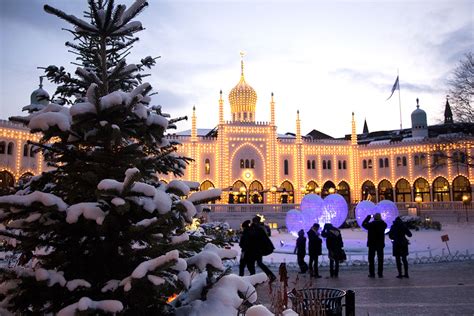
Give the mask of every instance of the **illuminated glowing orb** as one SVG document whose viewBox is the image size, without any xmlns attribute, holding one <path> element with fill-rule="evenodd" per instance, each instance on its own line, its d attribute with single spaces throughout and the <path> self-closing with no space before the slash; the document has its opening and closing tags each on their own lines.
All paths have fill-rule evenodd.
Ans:
<svg viewBox="0 0 474 316">
<path fill-rule="evenodd" d="M 302 199 L 300 207 L 301 211 L 305 224 L 304 231 L 308 231 L 314 223 L 318 223 L 319 219 L 324 203 L 323 199 L 319 195 L 315 194 L 307 194 Z"/>
<path fill-rule="evenodd" d="M 369 201 L 362 201 L 358 203 L 355 210 L 355 214 L 357 222 L 362 229 L 367 230 L 362 227 L 362 223 L 367 215 L 373 215 L 376 213 L 380 213 L 383 221 L 387 224 L 387 228 L 385 232 L 387 233 L 392 225 L 395 218 L 399 216 L 398 208 L 395 203 L 389 200 L 382 200 L 376 205 Z"/>
<path fill-rule="evenodd" d="M 375 209 L 375 213 L 380 213 L 382 218 L 385 222 L 387 224 L 387 228 L 385 232 L 387 233 L 392 225 L 395 218 L 399 216 L 399 212 L 397 207 L 395 203 L 389 200 L 382 200 L 376 205 Z"/>
<path fill-rule="evenodd" d="M 285 222 L 286 220 L 286 225 L 288 232 L 295 236 L 297 236 L 298 231 L 305 228 L 304 219 L 302 213 L 298 210 L 292 209 L 287 212 Z"/>
<path fill-rule="evenodd" d="M 367 215 L 371 215 L 375 214 L 375 210 L 376 206 L 373 202 L 367 200 L 363 200 L 357 204 L 355 211 L 355 214 L 356 220 L 359 226 L 360 227 L 364 230 L 366 229 L 362 227 L 362 224 Z"/>
<path fill-rule="evenodd" d="M 320 214 L 318 217 L 318 221 L 321 227 L 324 227 L 324 224 L 331 223 L 335 227 L 340 227 L 345 221 L 347 217 L 348 213 L 348 206 L 346 201 L 344 197 L 339 194 L 331 194 L 324 199 L 324 204 Z"/>
</svg>

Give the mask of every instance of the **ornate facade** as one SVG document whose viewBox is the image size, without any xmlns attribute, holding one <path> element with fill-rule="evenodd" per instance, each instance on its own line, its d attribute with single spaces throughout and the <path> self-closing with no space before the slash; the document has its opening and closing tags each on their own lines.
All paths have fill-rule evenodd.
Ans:
<svg viewBox="0 0 474 316">
<path fill-rule="evenodd" d="M 179 152 L 195 160 L 186 168 L 184 179 L 199 182 L 202 190 L 214 187 L 225 189 L 220 203 L 299 203 L 306 193 L 316 193 L 324 196 L 337 191 L 350 203 L 365 199 L 379 200 L 388 199 L 400 202 L 419 201 L 461 201 L 464 196 L 470 199 L 474 178 L 472 159 L 474 152 L 474 124 L 453 124 L 449 103 L 446 104 L 445 123 L 428 127 L 425 112 L 418 107 L 412 114 L 412 128 L 397 131 L 369 132 L 365 122 L 363 134 L 357 134 L 355 117 L 352 113 L 351 133 L 344 138 L 336 139 L 315 130 L 306 135 L 301 134 L 299 111 L 295 113 L 295 134 L 277 134 L 274 94 L 269 98 L 270 120 L 266 122 L 256 121 L 257 92 L 245 81 L 243 60 L 241 62 L 241 74 L 239 82 L 229 93 L 231 121 L 224 121 L 224 100 L 222 90 L 218 101 L 219 121 L 215 129 L 198 129 L 196 111 L 193 107 L 191 130 L 169 135 L 169 139 L 180 141 Z M 32 135 L 25 127 L 6 121 L 0 121 L 0 185 L 4 187 L 16 184 L 23 176 L 41 173 L 45 166 L 41 154 L 36 155 L 28 140 L 38 141 L 38 136 Z M 41 87 L 31 95 L 31 107 L 44 101 L 47 94 Z M 162 176 L 162 181 L 170 181 L 170 177 Z"/>
</svg>

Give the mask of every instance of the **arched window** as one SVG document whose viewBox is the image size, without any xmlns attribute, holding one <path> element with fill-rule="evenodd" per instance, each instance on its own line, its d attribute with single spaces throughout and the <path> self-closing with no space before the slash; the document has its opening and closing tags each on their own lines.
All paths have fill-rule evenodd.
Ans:
<svg viewBox="0 0 474 316">
<path fill-rule="evenodd" d="M 336 192 L 336 188 L 335 184 L 331 181 L 326 181 L 323 186 L 321 192 L 321 197 L 323 197 L 323 198 L 331 194 Z"/>
<path fill-rule="evenodd" d="M 294 188 L 292 184 L 288 181 L 285 181 L 281 184 L 280 189 L 281 187 L 280 201 L 282 204 L 291 203 L 289 204 L 294 203 Z"/>
<path fill-rule="evenodd" d="M 241 159 L 240 162 L 240 167 L 241 169 L 245 168 L 245 164 L 243 159 Z"/>
<path fill-rule="evenodd" d="M 306 186 L 305 189 L 306 189 L 306 193 L 316 193 L 316 188 L 318 188 L 318 186 L 316 182 L 314 181 L 309 181 Z"/>
<path fill-rule="evenodd" d="M 284 162 L 284 175 L 288 175 L 289 173 L 289 164 L 287 159 L 285 159 Z"/>
<path fill-rule="evenodd" d="M 7 149 L 7 153 L 8 155 L 12 155 L 13 153 L 13 151 L 14 145 L 11 141 L 8 145 Z"/>
<path fill-rule="evenodd" d="M 247 188 L 244 182 L 243 182 L 239 180 L 233 184 L 232 189 L 232 193 L 229 197 L 229 203 L 242 204 L 248 203 L 247 202 Z"/>
<path fill-rule="evenodd" d="M 397 157 L 396 160 L 396 166 L 398 167 L 402 166 L 402 161 L 401 157 Z"/>
<path fill-rule="evenodd" d="M 210 174 L 210 161 L 209 159 L 205 159 L 205 174 Z"/>
<path fill-rule="evenodd" d="M 389 167 L 389 160 L 390 159 L 386 158 L 384 160 L 384 167 L 387 168 Z"/>
<path fill-rule="evenodd" d="M 472 201 L 471 190 L 471 186 L 469 180 L 465 177 L 461 175 L 457 177 L 456 177 L 453 182 L 453 200 L 456 201 L 462 201 L 462 199 L 464 195 L 468 196 L 471 201 Z"/>
<path fill-rule="evenodd" d="M 403 156 L 402 159 L 402 166 L 407 166 L 407 160 L 406 156 Z"/>
<path fill-rule="evenodd" d="M 4 154 L 5 152 L 5 147 L 6 145 L 4 141 L 0 142 L 0 154 Z"/>
<path fill-rule="evenodd" d="M 331 170 L 329 169 L 333 168 L 331 166 L 331 160 L 328 160 L 327 163 L 327 169 Z"/>
<path fill-rule="evenodd" d="M 311 161 L 309 160 L 307 160 L 307 168 L 308 170 L 311 169 Z"/>
<path fill-rule="evenodd" d="M 251 159 L 250 167 L 253 169 L 255 168 L 255 160 L 253 159 Z"/>
<path fill-rule="evenodd" d="M 368 180 L 364 182 L 362 186 L 362 200 L 369 200 L 373 202 L 376 202 L 376 192 L 374 183 L 369 180 Z"/>
<path fill-rule="evenodd" d="M 385 179 L 381 181 L 378 186 L 378 195 L 379 201 L 384 200 L 388 200 L 393 201 L 393 189 L 392 184 L 387 180 Z"/>
<path fill-rule="evenodd" d="M 200 191 L 204 191 L 210 189 L 215 188 L 214 184 L 210 181 L 209 180 L 205 180 L 205 181 L 201 183 L 200 187 Z"/>
<path fill-rule="evenodd" d="M 31 178 L 33 175 L 32 173 L 28 172 L 27 172 L 20 176 L 20 177 L 18 181 L 18 183 L 20 186 L 27 183 Z"/>
<path fill-rule="evenodd" d="M 23 155 L 24 157 L 28 157 L 29 149 L 29 148 L 28 144 L 25 144 L 23 150 Z"/>
<path fill-rule="evenodd" d="M 343 164 L 343 168 L 345 171 L 346 167 L 346 162 L 344 159 Z"/>
<path fill-rule="evenodd" d="M 0 172 L 0 188 L 4 188 L 13 187 L 14 185 L 14 179 L 13 175 L 9 172 L 5 170 L 1 171 Z"/>
<path fill-rule="evenodd" d="M 311 167 L 313 170 L 316 169 L 316 164 L 315 160 L 312 160 L 311 165 Z"/>
<path fill-rule="evenodd" d="M 34 146 L 31 146 L 30 149 L 30 157 L 35 157 L 35 153 L 36 154 Z"/>
<path fill-rule="evenodd" d="M 245 162 L 245 168 L 250 168 L 250 163 L 248 159 L 246 159 Z"/>
<path fill-rule="evenodd" d="M 342 169 L 342 163 L 339 159 L 338 164 L 338 169 Z"/>
<path fill-rule="evenodd" d="M 367 162 L 364 158 L 363 163 L 363 169 L 367 169 Z"/>
<path fill-rule="evenodd" d="M 323 160 L 322 163 L 322 169 L 325 169 L 323 170 L 327 169 L 326 160 Z"/>
<path fill-rule="evenodd" d="M 415 166 L 421 165 L 420 164 L 420 160 L 418 155 L 415 155 L 414 158 L 414 162 Z"/>
<path fill-rule="evenodd" d="M 426 166 L 427 162 L 426 161 L 426 155 L 424 154 L 423 153 L 420 157 L 420 165 L 422 166 Z"/>
<path fill-rule="evenodd" d="M 337 189 L 337 193 L 343 196 L 349 206 L 350 204 L 350 188 L 347 182 L 343 181 L 341 181 L 338 185 L 336 189 Z"/>
<path fill-rule="evenodd" d="M 460 151 L 457 151 L 453 153 L 453 162 L 456 163 L 465 163 L 466 161 L 466 155 L 465 153 Z"/>
<path fill-rule="evenodd" d="M 259 181 L 255 180 L 249 186 L 249 191 L 250 203 L 255 204 L 259 204 L 264 202 L 264 198 L 263 196 L 264 192 L 263 186 Z"/>
<path fill-rule="evenodd" d="M 372 169 L 372 161 L 370 158 L 368 161 L 368 165 L 367 163 L 369 169 Z"/>
<path fill-rule="evenodd" d="M 411 202 L 411 190 L 409 182 L 405 179 L 401 179 L 396 183 L 395 190 L 396 198 L 396 202 Z"/>
<path fill-rule="evenodd" d="M 443 177 L 437 177 L 433 182 L 433 191 L 434 201 L 437 202 L 446 202 L 451 200 L 450 195 L 449 182 Z"/>
<path fill-rule="evenodd" d="M 414 196 L 421 196 L 423 202 L 430 202 L 431 198 L 430 189 L 428 181 L 422 178 L 418 178 L 414 183 L 413 188 L 414 192 Z"/>
<path fill-rule="evenodd" d="M 384 166 L 383 158 L 380 158 L 379 161 L 379 168 L 383 168 Z"/>
</svg>

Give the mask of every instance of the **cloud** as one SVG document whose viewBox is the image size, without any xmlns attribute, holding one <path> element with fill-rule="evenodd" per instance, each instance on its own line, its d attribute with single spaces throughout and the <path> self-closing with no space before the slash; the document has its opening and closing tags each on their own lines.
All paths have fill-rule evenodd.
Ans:
<svg viewBox="0 0 474 316">
<path fill-rule="evenodd" d="M 474 26 L 472 22 L 470 22 L 450 32 L 445 33 L 440 37 L 441 41 L 438 43 L 432 45 L 437 50 L 439 55 L 449 64 L 456 64 L 467 52 L 472 51 L 472 45 L 474 41 Z"/>
</svg>

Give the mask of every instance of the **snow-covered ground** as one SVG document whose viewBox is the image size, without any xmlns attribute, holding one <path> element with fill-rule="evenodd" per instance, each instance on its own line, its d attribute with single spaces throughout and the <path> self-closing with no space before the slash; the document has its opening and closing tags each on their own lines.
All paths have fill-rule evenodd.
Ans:
<svg viewBox="0 0 474 316">
<path fill-rule="evenodd" d="M 448 235 L 449 238 L 448 245 L 453 256 L 456 252 L 474 254 L 474 223 L 460 223 L 456 224 L 444 224 L 441 231 L 433 230 L 412 230 L 413 237 L 409 238 L 410 242 L 409 251 L 410 253 L 409 258 L 449 255 L 446 243 L 441 240 L 441 235 Z M 271 238 L 276 249 L 273 254 L 264 257 L 264 261 L 276 264 L 283 262 L 289 263 L 296 262 L 296 257 L 293 253 L 295 245 L 296 237 L 288 233 L 280 233 L 276 230 L 272 230 Z M 367 249 L 366 245 L 367 233 L 363 230 L 359 228 L 353 229 L 341 229 L 344 244 L 344 248 L 348 256 L 348 261 L 357 260 L 366 260 L 367 256 Z M 392 254 L 392 247 L 390 239 L 386 236 L 385 258 L 390 258 Z M 323 239 L 323 251 L 322 262 L 327 261 L 327 250 Z M 234 245 L 235 250 L 241 251 L 238 245 Z"/>
</svg>

